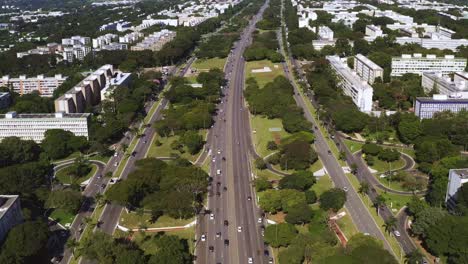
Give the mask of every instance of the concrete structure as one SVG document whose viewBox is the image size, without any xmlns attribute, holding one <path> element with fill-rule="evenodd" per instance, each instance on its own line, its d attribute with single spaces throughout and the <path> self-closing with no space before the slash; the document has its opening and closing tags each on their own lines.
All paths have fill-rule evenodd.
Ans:
<svg viewBox="0 0 468 264">
<path fill-rule="evenodd" d="M 4 115 L 0 115 L 0 140 L 5 139 L 3 138 L 16 136 L 24 140 L 33 140 L 39 143 L 44 139 L 44 135 L 47 130 L 54 129 L 61 129 L 72 132 L 75 136 L 83 136 L 88 138 L 88 117 L 91 115 L 86 113 L 74 114 L 57 113 L 53 114 L 18 114 L 15 112 L 9 112 Z"/>
<path fill-rule="evenodd" d="M 463 93 L 468 91 L 468 72 L 458 72 L 454 74 L 454 81 L 448 76 L 444 76 L 439 72 L 425 72 L 422 76 L 421 85 L 426 93 L 428 93 L 435 89 L 439 93 L 445 95 L 450 95 Z"/>
<path fill-rule="evenodd" d="M 9 107 L 11 103 L 11 97 L 9 92 L 0 92 L 0 109 L 4 109 Z"/>
<path fill-rule="evenodd" d="M 3 76 L 0 80 L 0 86 L 11 87 L 13 91 L 21 95 L 28 94 L 37 91 L 41 96 L 46 97 L 52 97 L 54 91 L 69 77 L 62 76 L 61 74 L 57 74 L 53 77 L 44 77 L 44 75 L 38 75 L 37 77 L 27 78 L 26 75 L 21 75 L 17 78 L 11 78 L 8 76 Z"/>
<path fill-rule="evenodd" d="M 69 38 L 62 39 L 62 45 L 71 45 L 69 46 L 78 45 L 90 45 L 91 43 L 91 38 L 87 37 L 77 36 L 71 36 L 73 37 Z"/>
<path fill-rule="evenodd" d="M 101 31 L 110 30 L 115 30 L 121 32 L 128 30 L 130 30 L 131 26 L 131 22 L 124 21 L 122 20 L 118 20 L 120 21 L 116 21 L 108 23 L 104 25 L 100 26 L 99 30 Z"/>
<path fill-rule="evenodd" d="M 466 93 L 464 97 L 461 93 L 457 98 L 455 95 L 451 96 L 443 95 L 433 95 L 433 97 L 417 97 L 415 101 L 415 115 L 421 119 L 432 118 L 435 113 L 446 111 L 457 113 L 463 110 L 468 110 L 468 93 Z"/>
<path fill-rule="evenodd" d="M 134 51 L 148 50 L 157 51 L 161 50 L 164 45 L 174 39 L 176 35 L 176 32 L 163 29 L 165 30 L 159 31 L 161 32 L 156 32 L 148 36 L 141 42 L 130 48 Z"/>
<path fill-rule="evenodd" d="M 133 33 L 129 33 L 123 36 L 119 37 L 119 43 L 124 43 L 131 44 L 136 42 L 141 38 L 145 35 L 144 34 L 139 32 L 131 32 Z"/>
<path fill-rule="evenodd" d="M 447 205 L 448 208 L 454 208 L 456 204 L 456 195 L 460 187 L 464 184 L 468 182 L 468 168 L 463 168 L 465 169 L 450 169 L 449 174 L 449 180 L 447 188 L 446 196 L 445 201 Z"/>
<path fill-rule="evenodd" d="M 367 25 L 365 31 L 365 33 L 366 35 L 375 39 L 377 37 L 382 37 L 384 35 L 382 30 L 380 26 L 371 25 Z"/>
<path fill-rule="evenodd" d="M 409 24 L 413 23 L 413 19 L 412 17 L 403 15 L 398 13 L 391 10 L 387 10 L 381 11 L 382 10 L 378 10 L 374 11 L 374 16 L 377 17 L 387 17 L 404 24 Z"/>
<path fill-rule="evenodd" d="M 92 39 L 92 47 L 96 49 L 97 48 L 101 48 L 104 46 L 109 44 L 119 36 L 109 33 L 98 37 L 94 39 Z"/>
<path fill-rule="evenodd" d="M 118 72 L 114 75 L 115 77 L 111 79 L 110 78 L 108 85 L 105 86 L 101 91 L 101 100 L 112 100 L 111 95 L 116 87 L 121 86 L 128 86 L 131 80 L 131 73 L 126 73 Z"/>
<path fill-rule="evenodd" d="M 359 18 L 357 15 L 360 13 L 356 12 L 340 12 L 333 14 L 335 18 L 332 18 L 331 22 L 336 23 L 342 23 L 351 29 L 354 24 Z"/>
<path fill-rule="evenodd" d="M 326 56 L 327 60 L 329 61 L 331 66 L 335 71 L 339 79 L 339 85 L 345 94 L 351 97 L 353 101 L 360 111 L 365 112 L 370 112 L 372 109 L 372 104 L 373 88 L 364 81 L 361 80 L 357 74 L 350 69 L 338 56 Z"/>
<path fill-rule="evenodd" d="M 357 54 L 354 59 L 354 70 L 360 78 L 370 84 L 373 84 L 376 78 L 380 77 L 382 81 L 383 79 L 383 68 L 382 68 L 370 60 L 366 57 L 360 54 Z"/>
<path fill-rule="evenodd" d="M 23 218 L 20 204 L 20 200 L 18 195 L 0 195 L 0 241 L 3 241 L 6 237 L 10 229 L 19 224 L 23 222 Z"/>
<path fill-rule="evenodd" d="M 332 39 L 334 40 L 313 40 L 312 42 L 313 48 L 317 50 L 321 50 L 322 48 L 326 46 L 330 46 L 334 47 L 336 42 L 336 39 Z"/>
<path fill-rule="evenodd" d="M 421 75 L 425 72 L 440 72 L 444 75 L 451 74 L 449 73 L 459 72 L 464 70 L 466 66 L 467 60 L 466 58 L 456 58 L 452 55 L 447 55 L 443 57 L 437 57 L 434 55 L 427 55 L 424 58 L 422 54 L 413 54 L 413 56 L 408 54 L 404 54 L 400 57 L 392 57 L 392 76 L 401 76 L 406 73 L 412 73 Z"/>
</svg>

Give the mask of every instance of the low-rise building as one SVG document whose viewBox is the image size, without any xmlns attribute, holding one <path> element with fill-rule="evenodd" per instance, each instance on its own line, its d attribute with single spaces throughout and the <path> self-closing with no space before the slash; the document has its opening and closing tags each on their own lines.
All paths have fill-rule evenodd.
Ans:
<svg viewBox="0 0 468 264">
<path fill-rule="evenodd" d="M 134 46 L 131 47 L 131 50 L 135 51 L 148 50 L 157 51 L 161 50 L 164 45 L 174 39 L 176 35 L 176 32 L 164 29 L 165 30 L 159 31 L 161 32 L 156 32 L 146 37 L 142 42 L 138 43 Z"/>
<path fill-rule="evenodd" d="M 434 48 L 444 50 L 444 49 L 448 49 L 453 51 L 457 51 L 457 49 L 461 46 L 468 46 L 468 39 L 434 39 L 430 38 L 408 37 L 397 37 L 395 42 L 401 45 L 415 43 L 413 44 L 418 44 L 422 47 L 427 49 L 431 49 Z"/>
<path fill-rule="evenodd" d="M 357 54 L 354 59 L 354 70 L 360 78 L 370 84 L 373 84 L 375 81 L 375 79 L 380 77 L 382 81 L 383 79 L 383 68 L 382 68 L 361 54 Z"/>
<path fill-rule="evenodd" d="M 343 91 L 344 94 L 350 96 L 355 105 L 359 108 L 360 111 L 368 113 L 372 111 L 372 106 L 373 88 L 365 81 L 361 80 L 359 76 L 354 72 L 337 56 L 326 56 L 327 60 L 329 61 L 332 68 L 336 73 L 339 80 L 338 84 Z"/>
<path fill-rule="evenodd" d="M 464 96 L 461 94 L 458 96 L 454 95 L 450 96 L 444 95 L 433 95 L 433 97 L 417 97 L 415 101 L 415 115 L 422 119 L 432 118 L 436 112 L 437 113 L 447 111 L 455 113 L 459 112 L 463 110 L 468 110 L 468 96 Z"/>
<path fill-rule="evenodd" d="M 0 195 L 0 241 L 4 241 L 10 229 L 19 224 L 23 222 L 23 218 L 20 204 L 20 200 L 18 195 Z"/>
<path fill-rule="evenodd" d="M 329 27 L 325 26 L 319 26 L 318 31 L 318 35 L 321 40 L 324 40 L 333 41 L 334 37 L 334 33 Z"/>
<path fill-rule="evenodd" d="M 15 112 L 9 112 L 4 115 L 0 115 L 0 140 L 1 140 L 7 137 L 18 137 L 24 140 L 33 140 L 39 143 L 44 139 L 44 135 L 47 130 L 54 129 L 60 129 L 72 132 L 75 136 L 85 136 L 88 140 L 88 119 L 90 114 L 86 113 L 74 114 L 57 113 L 53 114 L 18 114 Z"/>
<path fill-rule="evenodd" d="M 336 39 L 332 39 L 334 40 L 314 40 L 313 39 L 312 44 L 314 48 L 314 49 L 319 51 L 325 47 L 326 46 L 330 46 L 334 47 L 336 42 Z"/>
<path fill-rule="evenodd" d="M 46 97 L 52 97 L 54 91 L 69 77 L 62 76 L 61 74 L 57 74 L 53 77 L 46 77 L 43 75 L 38 75 L 37 77 L 33 77 L 27 78 L 26 75 L 21 75 L 17 78 L 11 78 L 8 76 L 3 76 L 0 80 L 0 86 L 11 87 L 13 91 L 21 95 L 28 94 L 37 91 L 41 96 Z"/>
<path fill-rule="evenodd" d="M 450 169 L 449 174 L 449 178 L 446 195 L 445 200 L 446 203 L 448 208 L 454 208 L 456 205 L 457 193 L 461 186 L 468 182 L 468 168 L 463 168 L 465 169 Z"/>
<path fill-rule="evenodd" d="M 380 26 L 371 25 L 367 25 L 365 31 L 366 36 L 367 36 L 371 37 L 375 39 L 377 37 L 382 37 L 384 35 L 382 30 Z"/>
<path fill-rule="evenodd" d="M 421 85 L 426 93 L 429 93 L 435 90 L 438 93 L 445 95 L 450 95 L 457 94 L 465 92 L 468 92 L 468 72 L 455 72 L 453 82 L 450 76 L 443 76 L 441 72 L 424 72 L 421 81 Z"/>
<path fill-rule="evenodd" d="M 443 57 L 436 57 L 436 55 L 426 55 L 424 58 L 422 54 L 413 54 L 413 56 L 409 54 L 404 54 L 400 57 L 392 57 L 392 69 L 391 76 L 401 76 L 407 73 L 411 73 L 421 75 L 425 72 L 440 72 L 444 75 L 447 75 L 456 72 L 464 71 L 467 62 L 467 58 L 456 58 L 452 55 L 447 55 Z"/>
</svg>

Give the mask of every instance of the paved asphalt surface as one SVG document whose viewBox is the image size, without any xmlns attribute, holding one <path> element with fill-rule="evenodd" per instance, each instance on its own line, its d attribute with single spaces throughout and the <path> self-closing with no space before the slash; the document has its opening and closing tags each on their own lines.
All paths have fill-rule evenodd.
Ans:
<svg viewBox="0 0 468 264">
<path fill-rule="evenodd" d="M 111 179 L 103 177 L 107 172 L 112 172 L 116 170 L 118 165 L 124 159 L 124 155 L 119 152 L 117 156 L 112 156 L 105 167 L 98 167 L 98 172 L 90 181 L 83 193 L 85 197 L 85 201 L 82 205 L 70 228 L 70 236 L 78 240 L 80 239 L 83 230 L 85 226 L 83 219 L 91 216 L 95 206 L 94 198 L 96 194 L 104 192 L 109 184 Z M 151 139 L 154 131 L 151 126 L 145 128 L 143 132 L 144 136 L 139 138 L 135 149 L 135 157 L 130 156 L 126 165 L 121 175 L 122 180 L 126 178 L 129 172 L 133 170 L 135 165 L 135 161 L 144 157 L 149 147 L 148 143 Z M 122 207 L 112 203 L 106 205 L 102 214 L 99 220 L 100 223 L 99 228 L 109 234 L 113 233 L 117 225 Z M 151 119 L 150 124 L 160 117 L 161 110 L 167 105 L 167 100 L 163 98 L 160 104 Z M 65 249 L 61 263 L 65 264 L 70 262 L 72 255 L 70 249 Z M 127 134 L 117 145 L 121 146 L 123 144 L 129 145 L 135 136 L 131 136 Z M 193 58 L 188 61 L 186 67 L 181 71 L 180 76 L 183 76 L 193 62 Z M 145 109 L 147 113 L 156 102 L 152 101 L 146 104 Z M 170 74 L 174 74 L 175 67 Z M 87 261 L 81 261 L 82 263 Z"/>
<path fill-rule="evenodd" d="M 251 41 L 251 35 L 255 28 L 255 24 L 260 18 L 268 3 L 268 1 L 260 10 L 243 33 L 240 40 L 236 43 L 227 61 L 225 69 L 226 78 L 229 82 L 223 98 L 218 108 L 218 114 L 216 122 L 210 132 L 207 142 L 207 149 L 210 156 L 211 167 L 210 174 L 213 178 L 208 195 L 207 209 L 208 213 L 198 218 L 196 249 L 197 263 L 248 263 L 248 259 L 252 258 L 255 263 L 266 263 L 267 259 L 263 256 L 265 248 L 261 238 L 261 228 L 262 223 L 258 223 L 260 212 L 256 205 L 254 193 L 251 184 L 250 152 L 252 144 L 250 136 L 250 129 L 248 125 L 248 113 L 243 100 L 244 74 L 244 62 L 242 55 L 246 47 Z M 206 236 L 206 241 L 201 241 L 202 235 Z"/>
</svg>

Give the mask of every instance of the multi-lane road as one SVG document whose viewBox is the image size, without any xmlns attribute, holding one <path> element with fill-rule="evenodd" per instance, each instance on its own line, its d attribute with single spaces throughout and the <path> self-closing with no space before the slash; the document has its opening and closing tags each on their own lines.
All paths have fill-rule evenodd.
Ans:
<svg viewBox="0 0 468 264">
<path fill-rule="evenodd" d="M 250 164 L 251 159 L 250 152 L 252 144 L 248 119 L 248 111 L 244 104 L 243 96 L 244 80 L 244 61 L 242 55 L 246 47 L 250 44 L 252 33 L 255 29 L 255 24 L 261 17 L 268 3 L 267 1 L 252 19 L 241 35 L 240 40 L 236 42 L 226 63 L 225 72 L 226 78 L 229 82 L 219 107 L 216 122 L 211 130 L 207 143 L 210 155 L 210 176 L 214 178 L 211 184 L 206 207 L 207 213 L 199 217 L 198 221 L 196 249 L 196 263 L 250 263 L 266 263 L 265 248 L 262 237 L 261 227 L 263 223 L 263 219 L 259 223 L 260 213 L 255 201 L 255 193 L 251 186 L 252 175 Z"/>
</svg>

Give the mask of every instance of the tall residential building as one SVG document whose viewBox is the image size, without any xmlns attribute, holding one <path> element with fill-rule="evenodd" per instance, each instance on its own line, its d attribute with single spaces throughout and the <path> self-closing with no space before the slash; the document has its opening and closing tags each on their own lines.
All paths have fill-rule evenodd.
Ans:
<svg viewBox="0 0 468 264">
<path fill-rule="evenodd" d="M 11 103 L 11 97 L 9 92 L 0 92 L 0 109 L 4 109 L 9 107 Z"/>
<path fill-rule="evenodd" d="M 41 96 L 46 97 L 52 97 L 54 91 L 69 77 L 62 76 L 61 74 L 57 74 L 53 77 L 44 77 L 44 75 L 38 75 L 37 77 L 27 78 L 26 75 L 21 75 L 17 78 L 11 78 L 8 76 L 3 76 L 0 80 L 0 86 L 11 87 L 13 88 L 13 91 L 21 95 L 28 94 L 37 91 Z"/>
<path fill-rule="evenodd" d="M 109 85 L 114 85 L 116 79 L 118 79 L 120 83 L 127 84 L 131 74 L 122 75 L 123 73 L 115 71 L 112 65 L 108 64 L 101 67 L 65 93 L 65 94 L 56 99 L 54 103 L 56 112 L 75 113 L 83 113 L 87 106 L 94 106 L 100 103 L 102 99 L 101 96 L 101 91 L 107 89 Z M 126 80 L 121 80 L 124 75 Z"/>
<path fill-rule="evenodd" d="M 402 45 L 409 43 L 413 43 L 418 44 L 422 47 L 427 49 L 431 49 L 434 48 L 444 50 L 444 49 L 448 49 L 453 51 L 457 51 L 460 46 L 468 46 L 468 39 L 439 39 L 412 37 L 397 37 L 395 43 Z"/>
<path fill-rule="evenodd" d="M 74 114 L 57 113 L 53 114 L 18 114 L 15 112 L 9 112 L 4 115 L 0 115 L 0 140 L 1 140 L 7 137 L 18 137 L 24 140 L 33 140 L 39 143 L 44 139 L 44 135 L 47 130 L 54 129 L 60 129 L 69 131 L 78 136 L 83 136 L 88 138 L 88 119 L 90 114 L 86 113 Z"/>
<path fill-rule="evenodd" d="M 326 56 L 327 60 L 329 61 L 331 66 L 335 71 L 338 77 L 339 81 L 339 87 L 343 90 L 344 94 L 350 96 L 357 107 L 363 112 L 369 112 L 372 110 L 372 106 L 373 88 L 365 81 L 361 80 L 359 76 L 354 72 L 337 56 Z"/>
<path fill-rule="evenodd" d="M 357 54 L 354 59 L 354 70 L 357 74 L 359 76 L 369 84 L 373 84 L 376 78 L 381 77 L 379 78 L 383 79 L 383 68 L 382 68 L 370 60 L 366 57 L 360 54 Z"/>
<path fill-rule="evenodd" d="M 451 169 L 449 172 L 449 180 L 447 188 L 446 196 L 445 201 L 447 205 L 447 207 L 452 208 L 456 205 L 456 195 L 460 187 L 464 184 L 468 182 L 468 168 L 463 168 L 465 169 Z"/>
<path fill-rule="evenodd" d="M 3 241 L 6 237 L 10 229 L 19 224 L 23 222 L 23 218 L 20 204 L 20 200 L 18 195 L 0 195 L 0 241 Z"/>
<path fill-rule="evenodd" d="M 466 96 L 464 97 L 460 95 L 459 97 L 443 95 L 433 95 L 433 97 L 417 97 L 415 101 L 415 115 L 421 119 L 432 118 L 434 114 L 439 112 L 448 111 L 456 113 L 464 110 L 468 110 L 468 97 Z"/>
<path fill-rule="evenodd" d="M 426 58 L 421 54 L 413 54 L 413 56 L 408 54 L 404 54 L 400 57 L 392 57 L 392 69 L 391 76 L 401 76 L 407 73 L 412 73 L 416 74 L 421 75 L 425 72 L 440 72 L 444 75 L 447 75 L 456 72 L 464 71 L 467 62 L 467 58 L 456 58 L 452 55 L 446 55 L 443 57 L 436 57 L 436 55 L 426 55 Z"/>
<path fill-rule="evenodd" d="M 439 72 L 424 72 L 421 81 L 421 85 L 427 94 L 435 89 L 439 94 L 448 95 L 452 95 L 457 94 L 464 93 L 468 92 L 468 72 L 459 72 L 455 73 L 453 81 L 449 76 L 444 76 Z"/>
</svg>

